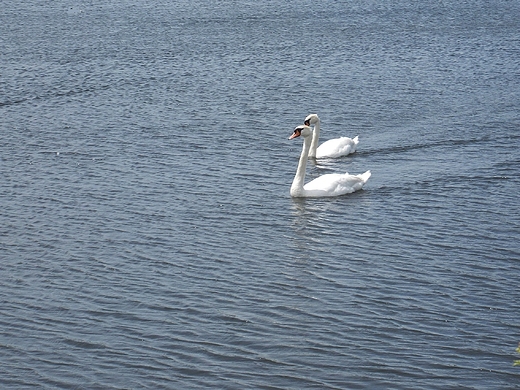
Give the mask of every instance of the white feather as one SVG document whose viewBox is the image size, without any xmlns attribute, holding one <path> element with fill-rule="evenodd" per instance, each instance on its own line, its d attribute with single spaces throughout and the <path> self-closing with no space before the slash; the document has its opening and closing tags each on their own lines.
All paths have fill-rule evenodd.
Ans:
<svg viewBox="0 0 520 390">
<path fill-rule="evenodd" d="M 303 125 L 296 128 L 291 139 L 299 136 L 303 136 L 303 147 L 298 166 L 290 191 L 291 196 L 296 197 L 330 197 L 342 195 L 354 192 L 361 189 L 371 176 L 370 170 L 360 175 L 351 175 L 347 173 L 343 174 L 327 174 L 319 177 L 304 185 L 307 164 L 311 142 L 312 129 L 309 126 Z"/>
</svg>

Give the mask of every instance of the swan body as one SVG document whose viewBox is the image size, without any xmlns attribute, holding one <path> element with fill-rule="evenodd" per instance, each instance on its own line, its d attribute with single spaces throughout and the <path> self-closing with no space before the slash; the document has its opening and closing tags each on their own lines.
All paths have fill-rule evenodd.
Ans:
<svg viewBox="0 0 520 390">
<path fill-rule="evenodd" d="M 317 114 L 310 114 L 305 118 L 304 123 L 306 126 L 314 125 L 314 129 L 312 141 L 310 149 L 309 157 L 320 158 L 336 158 L 348 155 L 349 154 L 354 153 L 359 142 L 358 135 L 354 138 L 344 137 L 337 138 L 326 141 L 318 147 L 320 132 L 320 120 Z"/>
<path fill-rule="evenodd" d="M 342 195 L 354 192 L 361 189 L 371 176 L 370 170 L 360 175 L 340 174 L 327 174 L 319 177 L 306 184 L 304 184 L 307 163 L 311 146 L 312 129 L 306 125 L 295 127 L 295 129 L 289 140 L 303 135 L 303 147 L 298 166 L 290 191 L 291 197 L 330 197 Z"/>
</svg>

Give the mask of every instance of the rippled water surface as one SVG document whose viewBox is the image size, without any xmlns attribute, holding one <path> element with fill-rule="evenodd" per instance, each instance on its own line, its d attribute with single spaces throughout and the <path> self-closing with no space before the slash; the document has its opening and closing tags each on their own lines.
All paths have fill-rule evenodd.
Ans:
<svg viewBox="0 0 520 390">
<path fill-rule="evenodd" d="M 520 335 L 520 4 L 514 0 L 421 2 L 403 1 L 166 1 L 162 0 L 19 2 L 6 0 L 0 13 L 0 388 L 185 389 L 519 389 L 520 367 L 513 367 Z M 359 135 L 358 152 L 341 159 L 310 161 L 306 180 L 330 172 L 362 173 L 370 168 L 373 175 L 362 191 L 338 198 L 297 200 L 288 196 L 301 148 L 301 139 L 286 139 L 311 111 L 321 115 L 322 139 Z"/>
</svg>

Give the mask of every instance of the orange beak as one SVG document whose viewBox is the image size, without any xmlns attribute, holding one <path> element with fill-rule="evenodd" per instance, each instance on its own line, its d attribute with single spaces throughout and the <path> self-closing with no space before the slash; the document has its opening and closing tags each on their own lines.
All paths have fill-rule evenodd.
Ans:
<svg viewBox="0 0 520 390">
<path fill-rule="evenodd" d="M 301 135 L 301 131 L 299 129 L 295 129 L 292 135 L 288 138 L 289 140 L 299 137 Z"/>
</svg>

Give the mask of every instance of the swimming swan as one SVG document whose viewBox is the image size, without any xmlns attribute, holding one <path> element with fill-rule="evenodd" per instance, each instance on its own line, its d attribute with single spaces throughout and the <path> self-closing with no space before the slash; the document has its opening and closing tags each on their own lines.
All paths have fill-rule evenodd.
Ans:
<svg viewBox="0 0 520 390">
<path fill-rule="evenodd" d="M 319 177 L 304 185 L 306 169 L 311 143 L 312 129 L 306 125 L 302 125 L 295 128 L 293 133 L 289 138 L 289 140 L 303 135 L 303 147 L 298 166 L 290 191 L 291 197 L 328 197 L 337 196 L 354 192 L 361 189 L 370 177 L 372 172 L 368 171 L 360 175 L 340 174 L 326 174 Z"/>
<path fill-rule="evenodd" d="M 358 135 L 353 139 L 346 137 L 342 137 L 329 140 L 325 142 L 318 147 L 318 143 L 320 134 L 320 120 L 317 114 L 310 114 L 305 118 L 304 123 L 306 126 L 314 125 L 314 131 L 310 150 L 309 157 L 320 158 L 336 158 L 348 155 L 349 154 L 354 153 L 359 142 Z"/>
</svg>

